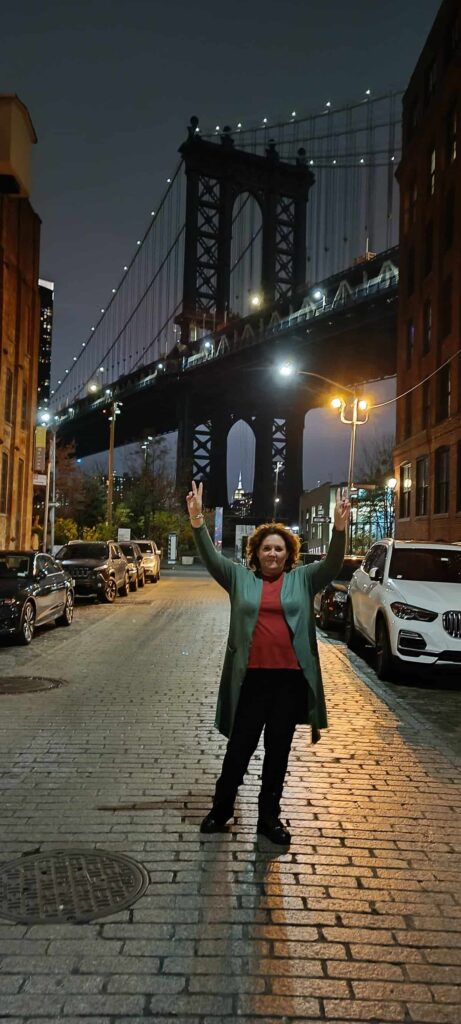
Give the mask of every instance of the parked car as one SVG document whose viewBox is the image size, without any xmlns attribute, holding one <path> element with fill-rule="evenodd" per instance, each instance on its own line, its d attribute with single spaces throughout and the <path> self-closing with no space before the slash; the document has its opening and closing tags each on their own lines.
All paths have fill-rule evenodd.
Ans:
<svg viewBox="0 0 461 1024">
<path fill-rule="evenodd" d="M 115 600 L 117 592 L 124 596 L 128 595 L 130 578 L 127 560 L 117 543 L 113 541 L 103 542 L 75 540 L 65 545 L 57 552 L 56 557 L 73 576 L 75 583 L 75 594 L 88 596 L 94 594 L 102 601 L 111 603 Z"/>
<path fill-rule="evenodd" d="M 0 635 L 10 635 L 16 637 L 19 643 L 26 645 L 30 643 L 34 634 L 35 628 L 53 620 L 59 625 L 70 626 L 73 620 L 74 604 L 74 589 L 72 576 L 49 555 L 30 551 L 14 551 L 0 550 Z"/>
<path fill-rule="evenodd" d="M 461 547 L 454 544 L 415 542 L 385 539 L 374 544 L 353 576 L 350 586 L 346 611 L 346 639 L 349 647 L 353 647 L 361 636 L 376 647 L 376 670 L 379 678 L 389 680 L 398 674 L 398 669 L 406 664 L 445 667 L 461 663 Z"/>
<path fill-rule="evenodd" d="M 153 540 L 137 539 L 133 542 L 136 543 L 140 549 L 143 557 L 142 563 L 144 570 L 146 582 L 148 580 L 154 583 L 158 582 L 160 578 L 160 573 L 161 551 Z"/>
<path fill-rule="evenodd" d="M 121 542 L 120 547 L 128 563 L 128 569 L 130 576 L 130 590 L 135 591 L 140 587 L 144 587 L 145 583 L 145 571 L 143 563 L 143 555 L 137 543 L 133 542 Z"/>
<path fill-rule="evenodd" d="M 324 589 L 314 596 L 314 611 L 318 619 L 321 628 L 325 629 L 331 626 L 344 626 L 345 620 L 347 599 L 350 582 L 355 571 L 362 561 L 362 556 L 352 555 L 345 557 L 343 565 L 336 578 L 331 581 Z"/>
</svg>

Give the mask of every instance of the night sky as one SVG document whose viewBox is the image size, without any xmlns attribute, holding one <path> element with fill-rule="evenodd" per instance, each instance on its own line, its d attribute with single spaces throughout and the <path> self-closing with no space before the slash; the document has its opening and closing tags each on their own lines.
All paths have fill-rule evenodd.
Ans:
<svg viewBox="0 0 461 1024">
<path fill-rule="evenodd" d="M 2 18 L 1 92 L 18 94 L 29 110 L 39 141 L 35 148 L 32 203 L 42 220 L 41 276 L 56 282 L 53 381 L 85 340 L 99 308 L 105 304 L 146 225 L 178 160 L 177 149 L 185 137 L 190 114 L 198 114 L 202 128 L 243 121 L 246 125 L 288 117 L 293 108 L 299 114 L 321 111 L 327 100 L 338 106 L 361 99 L 368 87 L 374 95 L 406 86 L 439 6 L 437 0 L 386 0 L 385 5 L 362 0 L 327 0 L 314 4 L 308 0 L 236 0 L 228 4 L 207 0 L 195 4 L 187 0 L 44 0 L 27 0 L 10 6 Z"/>
</svg>

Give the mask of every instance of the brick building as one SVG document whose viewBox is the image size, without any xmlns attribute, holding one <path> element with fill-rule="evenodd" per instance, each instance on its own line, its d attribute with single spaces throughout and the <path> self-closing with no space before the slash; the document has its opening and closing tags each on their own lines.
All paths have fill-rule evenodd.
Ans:
<svg viewBox="0 0 461 1024">
<path fill-rule="evenodd" d="M 461 541 L 461 356 L 455 355 L 461 346 L 461 18 L 459 0 L 443 1 L 403 99 L 403 155 L 398 172 L 401 193 L 400 236 L 400 284 L 398 337 L 397 393 L 404 395 L 397 405 L 397 445 L 395 453 L 397 536 L 404 539 Z"/>
<path fill-rule="evenodd" d="M 26 106 L 15 96 L 0 94 L 0 407 L 0 548 L 18 548 L 30 545 L 33 483 L 33 452 L 36 406 L 39 332 L 39 296 L 38 289 L 40 222 L 29 201 L 31 147 L 37 140 Z"/>
</svg>

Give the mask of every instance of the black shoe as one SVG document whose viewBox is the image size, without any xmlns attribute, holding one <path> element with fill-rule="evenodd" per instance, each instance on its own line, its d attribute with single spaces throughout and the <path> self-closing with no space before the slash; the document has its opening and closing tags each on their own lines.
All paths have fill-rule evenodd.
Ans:
<svg viewBox="0 0 461 1024">
<path fill-rule="evenodd" d="M 226 823 L 232 815 L 230 814 L 224 818 L 212 809 L 201 822 L 200 829 L 200 833 L 213 833 L 221 831 L 224 827 Z"/>
<path fill-rule="evenodd" d="M 291 835 L 279 818 L 263 819 L 259 818 L 257 824 L 257 833 L 263 835 L 276 845 L 287 846 L 291 843 Z"/>
</svg>

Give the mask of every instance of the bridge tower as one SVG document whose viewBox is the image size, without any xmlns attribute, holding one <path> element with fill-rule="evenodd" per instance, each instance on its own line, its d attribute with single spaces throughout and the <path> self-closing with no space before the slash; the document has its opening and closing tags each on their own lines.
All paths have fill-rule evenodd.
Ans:
<svg viewBox="0 0 461 1024">
<path fill-rule="evenodd" d="M 249 193 L 259 205 L 262 222 L 261 296 L 265 306 L 283 304 L 286 308 L 303 294 L 306 274 L 306 228 L 308 195 L 315 178 L 307 165 L 305 150 L 299 149 L 295 163 L 280 160 L 274 141 L 269 141 L 264 156 L 236 148 L 230 129 L 225 127 L 218 142 L 202 139 L 198 127 L 198 119 L 193 116 L 188 129 L 188 137 L 180 148 L 187 178 L 183 291 L 183 308 L 176 321 L 181 327 L 181 344 L 184 352 L 191 343 L 194 325 L 213 331 L 225 325 L 229 311 L 233 212 L 236 199 L 243 193 Z M 302 486 L 302 430 L 299 411 L 274 409 L 268 414 L 267 399 L 242 410 L 245 420 L 254 424 L 256 440 L 256 459 L 254 509 L 256 516 L 268 516 L 272 508 L 275 462 L 281 458 L 291 497 L 286 513 L 297 520 L 297 502 Z M 209 410 L 205 423 L 201 409 L 194 410 L 189 394 L 179 415 L 177 476 L 184 483 L 193 474 L 206 482 L 207 504 L 227 506 L 226 458 L 227 437 L 234 408 L 222 408 L 222 400 Z M 275 442 L 277 422 L 284 433 L 283 453 Z"/>
</svg>

